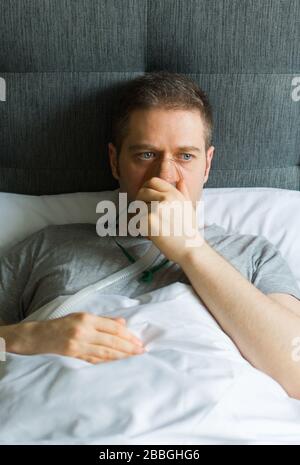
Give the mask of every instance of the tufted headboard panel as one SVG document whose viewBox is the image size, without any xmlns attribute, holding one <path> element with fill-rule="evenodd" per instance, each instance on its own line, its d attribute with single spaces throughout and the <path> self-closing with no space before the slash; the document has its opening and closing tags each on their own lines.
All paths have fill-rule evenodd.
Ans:
<svg viewBox="0 0 300 465">
<path fill-rule="evenodd" d="M 52 194 L 68 192 L 108 190 L 118 186 L 110 174 L 107 145 L 110 140 L 112 108 L 121 83 L 145 72 L 162 69 L 189 75 L 207 92 L 213 107 L 215 123 L 213 144 L 216 148 L 207 187 L 274 187 L 300 191 L 300 0 L 17 0 L 0 0 L 0 191 L 30 194 Z"/>
</svg>

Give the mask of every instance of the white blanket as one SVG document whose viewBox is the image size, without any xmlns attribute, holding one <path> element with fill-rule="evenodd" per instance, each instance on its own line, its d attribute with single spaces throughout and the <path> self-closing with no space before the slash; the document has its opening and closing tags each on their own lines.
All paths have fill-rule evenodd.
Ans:
<svg viewBox="0 0 300 465">
<path fill-rule="evenodd" d="M 124 316 L 131 331 L 143 340 L 149 351 L 142 355 L 135 355 L 128 358 L 94 365 L 71 357 L 49 354 L 27 356 L 8 353 L 6 362 L 0 362 L 0 414 L 1 422 L 0 443 L 53 444 L 264 444 L 289 443 L 300 444 L 300 401 L 290 398 L 275 380 L 256 369 L 244 359 L 230 338 L 225 334 L 191 287 L 181 283 L 175 283 L 134 299 L 118 295 L 91 295 L 84 303 L 84 310 L 106 316 Z M 78 308 L 72 311 L 83 311 L 82 302 Z"/>
</svg>

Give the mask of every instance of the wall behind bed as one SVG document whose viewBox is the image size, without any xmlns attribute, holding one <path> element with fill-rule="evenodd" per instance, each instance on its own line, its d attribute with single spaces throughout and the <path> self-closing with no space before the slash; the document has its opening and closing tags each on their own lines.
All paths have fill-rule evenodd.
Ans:
<svg viewBox="0 0 300 465">
<path fill-rule="evenodd" d="M 118 88 L 121 83 L 147 71 L 164 69 L 189 75 L 208 93 L 214 109 L 215 127 L 213 144 L 216 148 L 209 180 L 205 187 L 273 187 L 300 190 L 300 102 L 297 98 L 300 72 L 300 0 L 8 0 L 0 0 L 0 82 L 6 84 L 5 101 L 0 101 L 0 191 L 30 194 L 51 194 L 80 191 L 97 191 L 118 187 L 110 174 L 107 144 L 110 140 L 111 114 Z"/>
</svg>

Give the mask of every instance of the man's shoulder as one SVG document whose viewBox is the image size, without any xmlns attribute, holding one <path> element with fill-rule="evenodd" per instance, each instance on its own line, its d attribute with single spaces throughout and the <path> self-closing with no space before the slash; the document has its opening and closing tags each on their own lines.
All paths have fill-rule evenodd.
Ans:
<svg viewBox="0 0 300 465">
<path fill-rule="evenodd" d="M 73 223 L 71 224 L 48 225 L 36 232 L 36 237 L 41 237 L 44 243 L 53 243 L 57 244 L 63 242 L 69 242 L 71 239 L 75 243 L 76 241 L 93 239 L 97 237 L 96 225 L 91 223 Z"/>
<path fill-rule="evenodd" d="M 56 225 L 54 224 L 48 225 L 35 231 L 13 245 L 5 253 L 14 253 L 19 250 L 34 250 L 46 247 L 52 247 L 69 240 L 75 241 L 81 238 L 86 239 L 89 237 L 96 236 L 96 228 L 95 224 L 85 223 L 75 223 L 71 224 L 62 224 Z"/>
<path fill-rule="evenodd" d="M 220 225 L 214 223 L 207 226 L 207 233 L 204 233 L 204 237 L 209 243 L 213 247 L 220 251 L 230 252 L 237 254 L 251 254 L 251 256 L 258 258 L 268 250 L 278 251 L 277 247 L 265 237 L 266 236 L 247 233 L 242 233 L 237 229 L 233 229 L 229 230 Z"/>
<path fill-rule="evenodd" d="M 68 223 L 64 224 L 54 224 L 48 225 L 36 232 L 39 233 L 50 234 L 72 233 L 83 232 L 83 233 L 87 232 L 87 233 L 96 231 L 96 225 L 92 223 Z"/>
</svg>

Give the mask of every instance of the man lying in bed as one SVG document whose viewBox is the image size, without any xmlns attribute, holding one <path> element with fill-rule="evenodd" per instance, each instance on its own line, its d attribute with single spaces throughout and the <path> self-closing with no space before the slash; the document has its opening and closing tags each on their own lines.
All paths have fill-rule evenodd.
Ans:
<svg viewBox="0 0 300 465">
<path fill-rule="evenodd" d="M 0 334 L 6 341 L 7 351 L 22 354 L 55 353 L 79 358 L 95 363 L 127 357 L 138 353 L 139 341 L 127 328 L 124 320 L 93 315 L 84 311 L 53 320 L 21 322 L 25 317 L 60 295 L 71 294 L 129 265 L 128 253 L 135 259 L 144 255 L 153 241 L 161 252 L 155 264 L 161 265 L 167 257 L 168 261 L 154 272 L 152 281 L 146 282 L 138 278 L 119 282 L 119 287 L 105 288 L 104 293 L 117 293 L 133 297 L 178 281 L 191 284 L 200 298 L 223 329 L 231 338 L 248 361 L 278 381 L 290 395 L 300 399 L 300 364 L 292 359 L 293 342 L 300 334 L 300 291 L 288 265 L 277 249 L 263 237 L 236 233 L 230 234 L 216 224 L 206 226 L 201 247 L 188 247 L 184 236 L 159 235 L 155 236 L 118 236 L 118 243 L 124 247 L 123 251 L 111 236 L 99 237 L 94 224 L 70 224 L 44 228 L 13 247 L 0 261 L 0 316 L 2 323 Z M 119 182 L 121 192 L 126 192 L 129 200 L 158 201 L 191 200 L 194 206 L 201 197 L 203 186 L 208 178 L 215 147 L 211 146 L 212 126 L 212 113 L 207 97 L 197 85 L 184 76 L 162 72 L 148 73 L 129 82 L 119 104 L 114 124 L 114 143 L 109 143 L 109 155 L 113 175 Z M 148 215 L 149 224 L 155 220 L 154 216 Z"/>
</svg>

